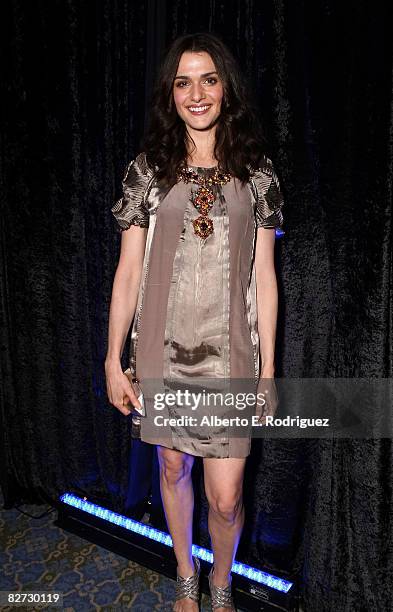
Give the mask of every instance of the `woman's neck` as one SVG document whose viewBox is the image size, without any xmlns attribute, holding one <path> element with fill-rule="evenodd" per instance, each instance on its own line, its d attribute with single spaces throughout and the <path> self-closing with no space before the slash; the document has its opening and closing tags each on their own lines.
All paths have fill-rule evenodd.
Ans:
<svg viewBox="0 0 393 612">
<path fill-rule="evenodd" d="M 190 134 L 195 144 L 195 148 L 191 142 L 188 148 L 188 161 L 189 165 L 212 166 L 216 165 L 217 161 L 214 156 L 215 134 L 215 130 L 212 130 L 207 133 L 193 129 Z"/>
<path fill-rule="evenodd" d="M 195 155 L 191 158 L 189 155 L 188 160 L 188 164 L 191 165 L 205 167 L 212 167 L 216 165 L 217 165 L 217 160 L 212 158 L 213 157 L 207 158 L 195 157 Z"/>
</svg>

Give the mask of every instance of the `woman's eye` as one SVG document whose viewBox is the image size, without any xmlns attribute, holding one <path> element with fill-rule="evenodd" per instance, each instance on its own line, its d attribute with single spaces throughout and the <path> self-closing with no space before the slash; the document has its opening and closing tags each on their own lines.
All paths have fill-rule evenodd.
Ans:
<svg viewBox="0 0 393 612">
<path fill-rule="evenodd" d="M 217 78 L 213 77 L 208 77 L 210 78 L 207 78 L 205 82 L 206 82 L 213 85 L 217 83 Z M 188 82 L 186 81 L 177 81 L 176 86 L 182 88 L 188 84 Z"/>
</svg>

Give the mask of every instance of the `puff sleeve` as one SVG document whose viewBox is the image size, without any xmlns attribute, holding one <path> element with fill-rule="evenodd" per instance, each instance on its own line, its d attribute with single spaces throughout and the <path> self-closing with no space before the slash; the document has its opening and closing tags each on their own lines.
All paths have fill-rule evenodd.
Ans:
<svg viewBox="0 0 393 612">
<path fill-rule="evenodd" d="M 261 227 L 266 228 L 281 228 L 283 224 L 283 219 L 282 208 L 284 204 L 284 200 L 279 181 L 272 162 L 269 158 L 266 158 L 266 163 L 264 167 L 255 171 L 253 178 L 256 189 L 256 210 L 255 212 L 257 228 Z"/>
<path fill-rule="evenodd" d="M 149 226 L 149 211 L 145 202 L 145 198 L 148 186 L 153 173 L 147 164 L 145 154 L 141 153 L 129 163 L 126 169 L 122 184 L 123 196 L 112 206 L 111 211 L 116 221 L 116 231 L 121 232 L 127 229 L 132 225 L 136 225 L 146 228 Z"/>
</svg>

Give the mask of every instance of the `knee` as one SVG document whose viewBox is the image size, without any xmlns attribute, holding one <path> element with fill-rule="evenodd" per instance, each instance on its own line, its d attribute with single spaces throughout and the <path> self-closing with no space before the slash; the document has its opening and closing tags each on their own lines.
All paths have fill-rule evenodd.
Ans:
<svg viewBox="0 0 393 612">
<path fill-rule="evenodd" d="M 209 501 L 209 505 L 212 511 L 218 515 L 224 520 L 231 523 L 235 521 L 242 509 L 243 505 L 243 500 L 241 494 L 235 495 L 229 495 L 224 495 L 215 497 L 212 501 Z"/>
<path fill-rule="evenodd" d="M 160 474 L 163 481 L 168 485 L 176 485 L 187 480 L 191 477 L 192 463 L 193 462 L 183 457 L 162 457 L 160 461 Z"/>
</svg>

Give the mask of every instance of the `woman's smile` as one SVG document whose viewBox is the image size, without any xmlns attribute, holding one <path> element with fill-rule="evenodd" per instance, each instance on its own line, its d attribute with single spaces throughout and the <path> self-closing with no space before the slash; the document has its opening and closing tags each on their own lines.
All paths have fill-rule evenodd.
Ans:
<svg viewBox="0 0 393 612">
<path fill-rule="evenodd" d="M 188 109 L 191 113 L 192 114 L 196 116 L 199 115 L 206 114 L 210 108 L 211 106 L 211 104 L 205 104 L 207 105 L 200 106 L 192 105 L 194 106 L 189 106 Z"/>
</svg>

